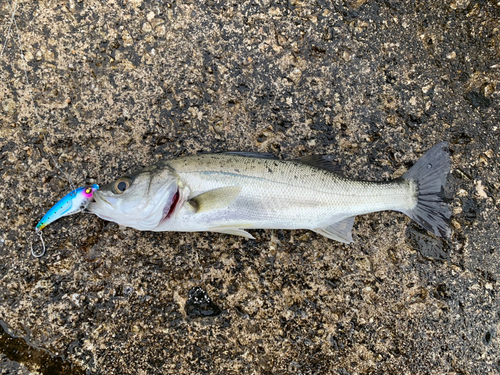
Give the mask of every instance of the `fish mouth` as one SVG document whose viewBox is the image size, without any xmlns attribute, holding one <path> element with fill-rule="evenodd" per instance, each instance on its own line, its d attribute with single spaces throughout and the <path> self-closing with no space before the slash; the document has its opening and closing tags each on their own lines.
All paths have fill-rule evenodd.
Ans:
<svg viewBox="0 0 500 375">
<path fill-rule="evenodd" d="M 161 223 L 168 219 L 172 217 L 175 211 L 179 204 L 180 200 L 180 194 L 179 189 L 177 189 L 171 200 L 164 206 L 162 219 L 160 220 L 160 224 Z"/>
<path fill-rule="evenodd" d="M 111 207 L 114 205 L 105 198 L 99 194 L 100 193 L 96 191 L 93 196 L 93 197 L 97 204 L 99 204 L 103 203 Z"/>
</svg>

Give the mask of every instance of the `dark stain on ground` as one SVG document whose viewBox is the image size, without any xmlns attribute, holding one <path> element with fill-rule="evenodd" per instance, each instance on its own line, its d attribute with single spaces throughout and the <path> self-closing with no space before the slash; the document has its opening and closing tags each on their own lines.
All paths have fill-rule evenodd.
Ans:
<svg viewBox="0 0 500 375">
<path fill-rule="evenodd" d="M 478 205 L 475 199 L 473 198 L 465 198 L 463 204 L 463 214 L 466 220 L 473 221 L 476 219 L 478 210 Z"/>
<path fill-rule="evenodd" d="M 485 97 L 484 95 L 480 93 L 475 91 L 471 91 L 471 92 L 467 94 L 467 98 L 470 102 L 473 107 L 476 108 L 486 108 L 492 105 L 492 100 L 489 98 Z"/>
<path fill-rule="evenodd" d="M 490 345 L 494 334 L 494 330 L 490 330 L 485 333 L 483 340 L 483 344 L 486 345 Z"/>
<path fill-rule="evenodd" d="M 32 346 L 23 338 L 10 335 L 4 322 L 0 321 L 0 353 L 4 355 L 8 360 L 9 364 L 5 363 L 4 366 L 8 372 L 7 364 L 14 371 L 18 371 L 19 367 L 15 363 L 25 365 L 29 370 L 37 372 L 44 375 L 82 375 L 86 372 L 77 366 L 66 361 L 59 356 L 56 356 L 45 350 Z M 2 364 L 0 361 L 0 371 L 3 375 Z"/>
<path fill-rule="evenodd" d="M 449 259 L 448 246 L 444 240 L 431 234 L 427 231 L 414 223 L 408 225 L 406 232 L 406 243 L 414 250 L 419 252 L 424 258 L 432 260 L 444 261 Z"/>
<path fill-rule="evenodd" d="M 203 288 L 199 287 L 195 287 L 190 289 L 188 293 L 188 297 L 185 306 L 185 312 L 190 318 L 211 317 L 217 316 L 221 314 L 221 310 L 211 299 Z"/>
</svg>

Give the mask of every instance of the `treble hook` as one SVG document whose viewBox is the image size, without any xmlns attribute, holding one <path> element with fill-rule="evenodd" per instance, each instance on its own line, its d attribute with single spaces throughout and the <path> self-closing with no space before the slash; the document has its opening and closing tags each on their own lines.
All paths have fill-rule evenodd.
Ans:
<svg viewBox="0 0 500 375">
<path fill-rule="evenodd" d="M 36 254 L 33 249 L 33 244 L 31 244 L 31 251 L 32 255 L 36 258 L 42 257 L 45 253 L 46 249 L 43 238 L 43 235 L 41 231 L 37 228 L 36 227 L 35 234 L 38 234 L 41 241 L 43 250 L 41 254 Z"/>
</svg>

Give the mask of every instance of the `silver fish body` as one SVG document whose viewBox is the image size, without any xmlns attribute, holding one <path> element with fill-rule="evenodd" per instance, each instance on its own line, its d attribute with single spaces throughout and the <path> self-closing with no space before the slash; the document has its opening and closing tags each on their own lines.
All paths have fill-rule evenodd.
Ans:
<svg viewBox="0 0 500 375">
<path fill-rule="evenodd" d="M 434 233 L 441 236 L 449 234 L 447 223 L 451 213 L 443 198 L 443 189 L 449 169 L 449 159 L 446 143 L 441 143 L 425 154 L 403 178 L 385 182 L 356 181 L 342 176 L 332 171 L 332 165 L 322 155 L 287 161 L 249 153 L 228 153 L 197 155 L 164 161 L 118 180 L 99 189 L 94 195 L 96 201 L 90 204 L 89 211 L 107 220 L 140 230 L 193 232 L 198 231 L 208 231 L 252 237 L 246 230 L 251 229 L 310 229 L 332 239 L 347 243 L 352 241 L 351 231 L 355 216 L 377 211 L 390 210 L 403 212 Z"/>
</svg>

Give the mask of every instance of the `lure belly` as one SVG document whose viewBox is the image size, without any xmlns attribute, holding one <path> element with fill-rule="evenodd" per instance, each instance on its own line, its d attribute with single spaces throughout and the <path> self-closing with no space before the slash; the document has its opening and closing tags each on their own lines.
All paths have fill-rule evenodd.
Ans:
<svg viewBox="0 0 500 375">
<path fill-rule="evenodd" d="M 78 188 L 72 191 L 55 204 L 43 217 L 36 226 L 36 231 L 39 232 L 46 226 L 62 217 L 74 214 L 80 212 L 86 208 L 92 200 L 94 192 L 99 189 L 99 185 L 95 184 L 89 186 Z"/>
</svg>

